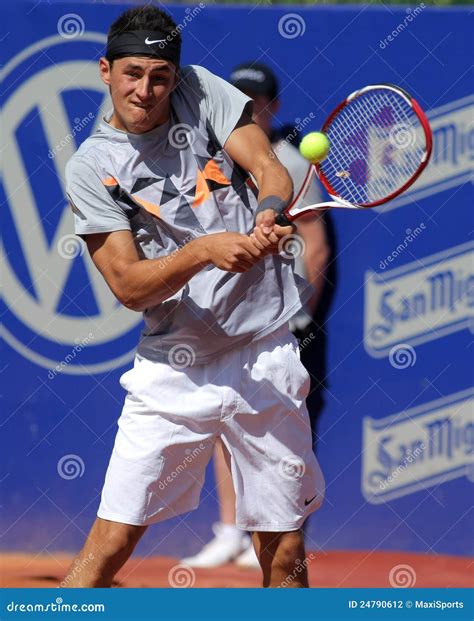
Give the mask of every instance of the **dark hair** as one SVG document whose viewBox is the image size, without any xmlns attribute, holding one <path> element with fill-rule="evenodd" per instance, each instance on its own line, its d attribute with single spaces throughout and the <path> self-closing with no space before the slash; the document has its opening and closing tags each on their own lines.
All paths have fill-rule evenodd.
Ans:
<svg viewBox="0 0 474 621">
<path fill-rule="evenodd" d="M 152 5 L 144 5 L 127 10 L 121 14 L 112 24 L 109 29 L 108 36 L 108 43 L 118 35 L 125 32 L 141 30 L 158 31 L 173 37 L 174 42 L 181 47 L 182 40 L 180 32 L 177 25 L 168 13 Z"/>
</svg>

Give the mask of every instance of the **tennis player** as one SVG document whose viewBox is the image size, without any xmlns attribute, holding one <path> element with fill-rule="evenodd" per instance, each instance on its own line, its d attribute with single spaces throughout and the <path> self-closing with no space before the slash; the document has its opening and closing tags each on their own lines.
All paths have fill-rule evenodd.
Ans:
<svg viewBox="0 0 474 621">
<path fill-rule="evenodd" d="M 318 371 L 324 363 L 319 359 L 325 355 L 321 342 L 324 336 L 314 321 L 319 300 L 325 288 L 325 274 L 330 254 L 324 217 L 310 215 L 298 220 L 297 234 L 301 237 L 295 243 L 295 272 L 312 284 L 311 295 L 304 305 L 290 320 L 290 329 L 300 342 L 305 344 L 301 348 L 301 358 L 311 377 L 311 387 L 307 402 L 314 439 L 316 435 L 314 431 L 316 420 L 322 407 L 322 376 Z M 267 135 L 278 158 L 289 172 L 296 193 L 302 185 L 308 171 L 308 162 L 303 158 L 294 144 L 295 138 L 294 128 L 286 126 L 275 128 L 275 120 L 280 104 L 278 80 L 271 68 L 265 64 L 257 62 L 247 62 L 234 68 L 230 76 L 230 82 L 254 101 L 253 120 Z M 224 444 L 218 439 L 214 452 L 214 466 L 219 504 L 219 521 L 212 526 L 215 536 L 194 556 L 183 559 L 183 563 L 196 567 L 216 567 L 235 560 L 238 565 L 249 567 L 260 567 L 249 536 L 235 525 L 235 507 L 236 501 L 230 468 L 230 459 Z M 307 205 L 319 203 L 323 200 L 318 185 L 314 181 L 304 198 Z"/>
<path fill-rule="evenodd" d="M 323 476 L 312 451 L 305 400 L 310 377 L 299 360 L 298 345 L 287 324 L 304 302 L 291 261 L 278 254 L 279 243 L 293 228 L 275 226 L 274 219 L 292 197 L 291 177 L 273 154 L 267 135 L 251 121 L 252 101 L 228 83 L 199 66 L 180 66 L 180 31 L 169 15 L 150 5 L 126 11 L 110 27 L 106 56 L 100 59 L 100 75 L 110 89 L 113 107 L 95 134 L 86 140 L 69 162 L 66 171 L 67 191 L 74 217 L 76 233 L 85 239 L 92 259 L 118 300 L 125 306 L 143 314 L 145 325 L 133 367 L 120 380 L 127 393 L 105 482 L 97 518 L 77 559 L 83 568 L 67 586 L 108 587 L 149 525 L 197 508 L 206 468 L 217 438 L 221 437 L 232 457 L 232 470 L 237 497 L 236 526 L 251 533 L 263 574 L 263 586 L 277 587 L 291 575 L 291 587 L 308 587 L 301 528 L 307 516 L 321 505 L 324 492 Z M 249 172 L 258 183 L 258 195 L 249 185 Z"/>
</svg>

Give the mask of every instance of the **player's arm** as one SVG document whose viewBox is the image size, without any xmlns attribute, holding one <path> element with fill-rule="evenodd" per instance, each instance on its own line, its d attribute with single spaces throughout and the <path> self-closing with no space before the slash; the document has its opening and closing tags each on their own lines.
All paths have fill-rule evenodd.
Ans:
<svg viewBox="0 0 474 621">
<path fill-rule="evenodd" d="M 292 198 L 293 190 L 292 180 L 286 169 L 280 162 L 273 151 L 268 138 L 264 131 L 253 122 L 246 111 L 236 127 L 231 133 L 224 146 L 225 150 L 231 158 L 243 168 L 251 173 L 257 182 L 259 192 L 258 196 L 259 202 L 269 196 L 277 196 L 287 203 Z"/>
<path fill-rule="evenodd" d="M 252 174 L 257 183 L 259 191 L 258 198 L 259 204 L 269 197 L 277 197 L 286 204 L 291 200 L 293 192 L 293 184 L 290 176 L 273 151 L 268 138 L 263 130 L 253 123 L 249 114 L 245 111 L 239 122 L 226 141 L 224 147 L 229 156 L 244 169 Z M 292 227 L 278 227 L 275 223 L 275 211 L 268 209 L 257 214 L 256 223 L 259 230 L 252 238 L 257 241 L 259 246 L 269 248 L 268 243 L 277 244 L 280 238 L 292 232 Z"/>
<path fill-rule="evenodd" d="M 225 271 L 243 272 L 251 268 L 261 258 L 262 254 L 247 236 L 236 233 L 222 233 L 203 236 L 191 241 L 168 256 L 155 259 L 140 259 L 131 232 L 127 230 L 83 235 L 94 263 L 119 301 L 128 308 L 135 311 L 141 311 L 161 303 L 176 293 L 196 274 L 206 266 L 212 264 Z"/>
</svg>

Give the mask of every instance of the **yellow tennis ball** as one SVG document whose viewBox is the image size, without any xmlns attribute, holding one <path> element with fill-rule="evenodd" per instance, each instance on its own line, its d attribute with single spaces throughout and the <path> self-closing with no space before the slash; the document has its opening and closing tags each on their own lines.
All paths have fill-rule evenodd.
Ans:
<svg viewBox="0 0 474 621">
<path fill-rule="evenodd" d="M 326 158 L 330 149 L 330 144 L 326 135 L 320 132 L 313 132 L 306 135 L 302 140 L 299 147 L 300 152 L 303 157 L 312 163 L 318 163 Z"/>
</svg>

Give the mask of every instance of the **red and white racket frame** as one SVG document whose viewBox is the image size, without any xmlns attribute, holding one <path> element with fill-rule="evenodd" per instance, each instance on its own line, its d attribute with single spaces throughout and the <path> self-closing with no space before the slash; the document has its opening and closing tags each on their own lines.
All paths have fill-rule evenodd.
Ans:
<svg viewBox="0 0 474 621">
<path fill-rule="evenodd" d="M 391 90 L 402 96 L 414 111 L 420 122 L 424 132 L 426 143 L 426 148 L 419 167 L 414 175 L 400 188 L 385 198 L 366 204 L 353 204 L 338 196 L 321 169 L 321 164 L 310 164 L 300 189 L 290 205 L 285 212 L 287 219 L 293 220 L 315 209 L 340 208 L 363 209 L 372 208 L 387 203 L 401 194 L 416 181 L 426 167 L 430 159 L 432 150 L 432 132 L 427 117 L 417 102 L 405 91 L 399 87 L 391 84 L 377 84 L 364 87 L 352 93 L 331 112 L 320 131 L 325 133 L 335 117 L 339 114 L 341 110 L 356 98 L 369 91 L 382 88 Z M 298 209 L 297 205 L 305 196 L 316 176 L 317 176 L 333 200 L 321 203 L 306 206 Z"/>
</svg>

